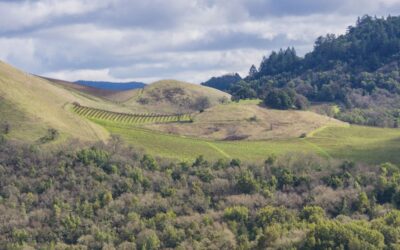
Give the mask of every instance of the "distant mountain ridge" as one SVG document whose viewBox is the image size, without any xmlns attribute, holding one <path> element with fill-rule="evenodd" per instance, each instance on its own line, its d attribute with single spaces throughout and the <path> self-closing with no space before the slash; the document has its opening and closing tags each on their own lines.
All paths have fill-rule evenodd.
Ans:
<svg viewBox="0 0 400 250">
<path fill-rule="evenodd" d="M 120 91 L 136 89 L 144 88 L 147 84 L 140 82 L 115 82 L 99 81 L 95 81 L 79 80 L 75 82 L 75 83 L 86 86 L 100 89 L 109 90 Z"/>
</svg>

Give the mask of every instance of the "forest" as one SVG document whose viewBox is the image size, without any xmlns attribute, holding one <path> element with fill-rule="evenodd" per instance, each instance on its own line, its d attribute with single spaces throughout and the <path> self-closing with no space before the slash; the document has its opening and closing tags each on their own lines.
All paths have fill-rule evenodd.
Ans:
<svg viewBox="0 0 400 250">
<path fill-rule="evenodd" d="M 367 15 L 357 19 L 356 25 L 348 27 L 346 34 L 338 36 L 331 34 L 319 37 L 315 42 L 313 51 L 302 57 L 298 56 L 294 48 L 281 49 L 277 52 L 273 52 L 262 60 L 259 67 L 252 66 L 247 77 L 240 81 L 232 81 L 228 88 L 234 100 L 254 98 L 263 99 L 266 106 L 279 109 L 306 109 L 310 103 L 336 103 L 340 108 L 341 112 L 335 114 L 335 118 L 356 124 L 389 127 L 398 127 L 400 115 L 400 84 L 399 69 L 400 47 L 400 17 L 390 16 L 383 18 L 372 17 Z M 203 84 L 223 90 L 227 89 L 225 81 L 220 88 L 214 78 L 212 82 Z"/>
<path fill-rule="evenodd" d="M 110 143 L 84 144 L 75 140 L 51 150 L 7 140 L 1 136 L 0 144 L 0 241 L 1 249 L 400 249 L 400 167 L 389 163 L 373 166 L 346 161 L 327 160 L 311 155 L 268 156 L 263 164 L 248 164 L 236 159 L 211 162 L 202 156 L 191 162 L 179 162 L 155 158 L 123 143 L 118 137 L 113 137 Z"/>
</svg>

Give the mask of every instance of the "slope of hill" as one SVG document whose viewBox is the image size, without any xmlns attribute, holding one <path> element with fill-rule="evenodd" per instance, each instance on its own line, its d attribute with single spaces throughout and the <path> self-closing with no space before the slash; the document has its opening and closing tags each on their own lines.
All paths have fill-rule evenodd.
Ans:
<svg viewBox="0 0 400 250">
<path fill-rule="evenodd" d="M 93 81 L 79 80 L 74 83 L 76 83 L 80 85 L 86 86 L 94 88 L 106 90 L 121 91 L 144 88 L 147 85 L 141 82 L 117 82 L 97 81 Z"/>
<path fill-rule="evenodd" d="M 51 128 L 55 129 L 61 133 L 61 138 L 70 137 L 79 138 L 83 140 L 105 140 L 108 136 L 108 132 L 101 127 L 86 120 L 73 113 L 68 111 L 68 104 L 74 102 L 79 102 L 90 106 L 107 108 L 113 110 L 115 106 L 105 103 L 101 100 L 94 97 L 88 98 L 77 92 L 72 92 L 58 85 L 55 85 L 44 79 L 36 77 L 18 70 L 0 61 L 0 103 L 2 107 L 0 110 L 1 123 L 9 125 L 9 136 L 22 139 L 28 141 L 36 141 L 40 138 L 46 135 L 48 129 Z"/>
<path fill-rule="evenodd" d="M 30 142 L 38 142 L 49 133 L 48 129 L 54 129 L 60 133 L 61 139 L 75 138 L 87 141 L 106 140 L 110 134 L 117 134 L 129 143 L 153 155 L 177 159 L 193 159 L 201 153 L 211 159 L 226 158 L 238 158 L 248 161 L 262 161 L 271 154 L 302 153 L 313 153 L 329 158 L 351 159 L 373 163 L 380 163 L 384 161 L 400 162 L 397 152 L 400 135 L 398 130 L 360 127 L 350 127 L 333 119 L 309 112 L 293 111 L 275 111 L 262 108 L 254 101 L 242 101 L 238 103 L 220 104 L 221 100 L 229 98 L 228 94 L 201 86 L 174 81 L 162 81 L 149 86 L 142 90 L 128 91 L 132 97 L 124 103 L 116 103 L 80 91 L 58 83 L 48 81 L 22 72 L 4 63 L 0 63 L 0 134 Z M 151 125 L 141 126 L 148 123 L 183 120 L 176 116 L 157 115 L 145 113 L 165 114 L 182 111 L 180 101 L 200 98 L 208 97 L 211 107 L 194 114 L 194 122 L 185 124 Z M 87 115 L 80 115 L 78 110 L 72 111 L 73 102 L 78 102 L 84 107 L 88 107 Z M 137 102 L 142 98 L 147 99 L 148 104 Z M 129 123 L 134 117 L 141 121 Z"/>
<path fill-rule="evenodd" d="M 215 106 L 201 113 L 198 113 L 192 116 L 193 123 L 150 124 L 143 127 L 150 129 L 156 130 L 171 134 L 175 134 L 193 137 L 197 137 L 218 140 L 258 140 L 290 138 L 299 137 L 324 126 L 347 126 L 347 124 L 332 118 L 307 111 L 286 111 L 267 109 L 259 105 L 256 101 L 242 101 L 238 103 L 233 103 Z"/>
</svg>

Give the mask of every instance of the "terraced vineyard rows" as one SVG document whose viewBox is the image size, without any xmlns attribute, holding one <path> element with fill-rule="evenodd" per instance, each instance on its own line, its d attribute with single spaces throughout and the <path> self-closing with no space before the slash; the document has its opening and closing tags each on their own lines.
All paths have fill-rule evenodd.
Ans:
<svg viewBox="0 0 400 250">
<path fill-rule="evenodd" d="M 161 114 L 147 113 L 139 114 L 121 113 L 99 109 L 83 106 L 77 104 L 73 104 L 73 110 L 78 114 L 85 117 L 90 118 L 128 124 L 158 123 L 181 122 L 190 122 L 192 119 L 190 114 L 172 114 L 174 115 L 166 114 Z"/>
</svg>

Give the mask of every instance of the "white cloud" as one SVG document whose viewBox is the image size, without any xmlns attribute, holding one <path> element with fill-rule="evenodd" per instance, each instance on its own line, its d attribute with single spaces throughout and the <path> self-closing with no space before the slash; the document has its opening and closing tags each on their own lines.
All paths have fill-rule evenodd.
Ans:
<svg viewBox="0 0 400 250">
<path fill-rule="evenodd" d="M 9 62 L 25 70 L 33 70 L 34 66 L 37 61 L 35 54 L 35 47 L 34 40 L 30 38 L 0 38 L 0 59 L 4 61 Z"/>
<path fill-rule="evenodd" d="M 110 69 L 101 69 L 97 70 L 87 69 L 83 69 L 81 70 L 65 70 L 45 73 L 44 76 L 57 79 L 65 79 L 71 81 L 75 81 L 84 79 L 85 80 L 97 80 L 101 79 L 105 81 L 118 81 L 118 79 L 113 77 L 109 74 Z"/>
<path fill-rule="evenodd" d="M 164 78 L 174 78 L 195 82 L 201 82 L 216 74 L 235 72 L 245 75 L 251 64 L 259 64 L 261 58 L 273 49 L 289 46 L 295 46 L 300 55 L 310 50 L 316 37 L 330 33 L 341 34 L 345 32 L 348 25 L 353 25 L 358 16 L 367 13 L 373 15 L 400 14 L 400 0 L 340 0 L 336 1 L 326 0 L 196 0 L 72 0 L 0 1 L 0 58 L 33 73 L 73 80 L 81 79 L 100 80 L 143 80 L 147 82 Z"/>
<path fill-rule="evenodd" d="M 61 17 L 71 15 L 77 15 L 86 13 L 107 5 L 107 1 L 73 0 L 44 0 L 42 1 L 14 1 L 0 2 L 0 27 L 1 31 L 14 31 L 23 28 L 31 27 L 36 25 L 49 23 L 52 18 Z"/>
</svg>

